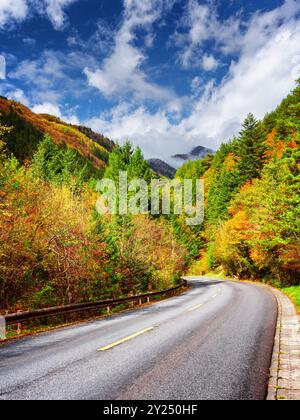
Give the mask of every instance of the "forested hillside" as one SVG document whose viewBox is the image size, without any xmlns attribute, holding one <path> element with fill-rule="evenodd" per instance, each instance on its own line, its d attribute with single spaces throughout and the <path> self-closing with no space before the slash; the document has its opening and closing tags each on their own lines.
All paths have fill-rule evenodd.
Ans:
<svg viewBox="0 0 300 420">
<path fill-rule="evenodd" d="M 222 145 L 215 155 L 207 155 L 204 159 L 185 163 L 176 173 L 178 179 L 205 179 L 205 221 L 203 226 L 186 226 L 184 215 L 156 215 L 146 214 L 135 216 L 99 215 L 95 207 L 98 197 L 95 186 L 102 175 L 116 181 L 120 170 L 129 172 L 129 180 L 141 178 L 149 183 L 155 175 L 138 147 L 135 151 L 129 142 L 121 147 L 86 128 L 70 126 L 52 116 L 36 115 L 21 105 L 1 98 L 0 135 L 0 308 L 2 313 L 91 300 L 125 296 L 132 293 L 164 289 L 175 284 L 190 267 L 192 273 L 201 274 L 217 270 L 246 279 L 259 279 L 286 286 L 300 284 L 300 174 L 300 84 L 273 113 L 258 122 L 251 113 L 245 120 L 239 136 Z"/>
<path fill-rule="evenodd" d="M 132 216 L 100 216 L 95 207 L 99 195 L 96 190 L 99 173 L 93 161 L 81 155 L 69 145 L 59 145 L 47 134 L 35 144 L 32 156 L 24 161 L 20 155 L 11 153 L 12 148 L 9 139 L 14 137 L 22 147 L 27 144 L 28 138 L 17 134 L 16 126 L 9 126 L 2 123 L 0 133 L 0 305 L 1 313 L 100 299 L 121 297 L 148 291 L 165 289 L 175 284 L 186 269 L 189 256 L 188 241 L 178 241 L 171 222 L 146 215 Z M 143 178 L 149 181 L 154 175 L 139 149 L 133 150 L 129 142 L 122 147 L 115 146 L 105 168 L 105 176 L 113 179 L 120 170 L 127 170 L 131 178 Z"/>
<path fill-rule="evenodd" d="M 191 162 L 184 164 L 177 173 L 177 177 L 203 177 L 206 185 L 206 209 L 205 222 L 201 234 L 206 243 L 202 250 L 200 258 L 193 266 L 192 272 L 201 274 L 218 269 L 229 275 L 247 279 L 259 279 L 281 285 L 300 284 L 300 278 L 300 107 L 300 80 L 297 87 L 275 111 L 265 116 L 262 121 L 257 121 L 251 113 L 245 120 L 239 136 L 221 145 L 214 157 L 208 157 L 202 161 Z"/>
<path fill-rule="evenodd" d="M 36 114 L 22 104 L 0 97 L 0 124 L 11 128 L 10 132 L 6 135 L 4 140 L 9 150 L 23 163 L 27 160 L 31 160 L 40 142 L 47 133 L 56 145 L 62 148 L 67 148 L 73 151 L 73 155 L 82 160 L 82 165 L 89 164 L 90 169 L 94 168 L 94 173 L 98 175 L 102 174 L 108 161 L 109 153 L 114 149 L 114 143 L 100 134 L 95 133 L 90 129 L 65 123 L 56 117 L 44 114 Z"/>
</svg>

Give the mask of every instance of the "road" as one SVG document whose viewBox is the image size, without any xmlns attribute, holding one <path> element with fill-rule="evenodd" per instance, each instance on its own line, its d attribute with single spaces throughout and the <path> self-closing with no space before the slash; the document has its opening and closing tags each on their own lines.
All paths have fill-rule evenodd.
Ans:
<svg viewBox="0 0 300 420">
<path fill-rule="evenodd" d="M 0 346 L 0 399 L 43 399 L 144 400 L 260 400 L 265 399 L 277 317 L 277 305 L 274 297 L 268 289 L 251 284 L 203 278 L 191 278 L 192 287 L 184 294 L 155 304 L 107 318 L 25 338 Z"/>
</svg>

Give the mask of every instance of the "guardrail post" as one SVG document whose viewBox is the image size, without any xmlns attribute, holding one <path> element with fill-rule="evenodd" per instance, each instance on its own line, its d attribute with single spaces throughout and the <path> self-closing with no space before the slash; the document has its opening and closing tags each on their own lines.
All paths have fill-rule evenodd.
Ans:
<svg viewBox="0 0 300 420">
<path fill-rule="evenodd" d="M 141 307 L 142 303 L 142 299 L 139 299 L 139 304 Z"/>
<path fill-rule="evenodd" d="M 134 293 L 132 290 L 129 294 L 130 297 L 134 297 Z M 134 303 L 135 303 L 133 299 L 131 302 L 131 307 L 134 308 Z"/>
<path fill-rule="evenodd" d="M 150 303 L 150 297 L 147 297 L 147 303 Z"/>
<path fill-rule="evenodd" d="M 108 306 L 107 309 L 107 314 L 110 315 L 111 311 L 110 306 Z"/>
<path fill-rule="evenodd" d="M 22 324 L 21 322 L 17 324 L 17 335 L 21 335 L 22 333 Z M 21 313 L 23 311 L 18 310 L 20 311 L 17 311 L 17 313 Z"/>
</svg>

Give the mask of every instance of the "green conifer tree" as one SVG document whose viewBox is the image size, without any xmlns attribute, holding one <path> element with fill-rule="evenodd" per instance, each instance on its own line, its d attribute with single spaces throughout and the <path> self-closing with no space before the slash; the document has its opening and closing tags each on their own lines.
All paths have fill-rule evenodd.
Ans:
<svg viewBox="0 0 300 420">
<path fill-rule="evenodd" d="M 244 122 L 237 142 L 236 143 L 236 152 L 240 160 L 239 161 L 238 169 L 240 173 L 240 177 L 243 182 L 260 177 L 261 171 L 264 164 L 265 158 L 266 146 L 261 124 L 256 120 L 252 113 L 249 113 Z"/>
</svg>

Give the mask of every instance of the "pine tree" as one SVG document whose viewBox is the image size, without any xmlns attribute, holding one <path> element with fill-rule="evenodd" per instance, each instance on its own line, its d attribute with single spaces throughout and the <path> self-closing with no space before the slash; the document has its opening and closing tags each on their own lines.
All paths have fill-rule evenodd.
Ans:
<svg viewBox="0 0 300 420">
<path fill-rule="evenodd" d="M 35 174 L 39 177 L 44 180 L 50 180 L 54 178 L 57 173 L 62 170 L 61 164 L 61 160 L 59 154 L 59 148 L 52 141 L 50 137 L 47 134 L 39 145 L 38 149 L 33 158 L 33 170 Z M 55 166 L 54 161 L 57 161 Z"/>
<path fill-rule="evenodd" d="M 34 154 L 32 164 L 33 173 L 40 178 L 58 185 L 65 184 L 69 184 L 73 179 L 76 188 L 80 188 L 84 182 L 88 181 L 93 177 L 97 178 L 97 172 L 90 162 L 83 157 L 79 155 L 77 151 L 64 147 L 58 147 L 47 134 L 39 145 L 36 153 Z"/>
<path fill-rule="evenodd" d="M 140 148 L 141 147 L 137 147 L 132 155 L 128 170 L 129 170 L 129 178 L 130 180 L 135 179 L 143 179 L 147 181 L 148 182 L 151 180 L 152 176 L 152 172 L 149 165 L 145 159 Z"/>
<path fill-rule="evenodd" d="M 127 141 L 123 147 L 118 144 L 117 143 L 112 153 L 111 153 L 109 157 L 109 164 L 104 174 L 104 178 L 112 179 L 117 182 L 119 179 L 119 171 L 126 171 L 130 163 L 131 158 L 132 154 L 132 148 L 130 143 Z"/>
<path fill-rule="evenodd" d="M 244 182 L 253 178 L 259 178 L 265 159 L 264 157 L 266 150 L 265 140 L 262 129 L 260 124 L 250 112 L 244 122 L 237 142 L 236 143 L 236 152 L 240 160 L 238 167 L 241 178 Z"/>
<path fill-rule="evenodd" d="M 176 177 L 182 179 L 200 179 L 204 174 L 211 166 L 214 156 L 210 154 L 206 155 L 202 160 L 190 161 L 185 162 L 177 171 L 176 173 Z"/>
<path fill-rule="evenodd" d="M 109 161 L 109 165 L 105 172 L 104 177 L 115 181 L 119 181 L 119 171 L 126 171 L 128 174 L 128 181 L 135 179 L 143 179 L 149 182 L 152 177 L 152 173 L 149 165 L 145 159 L 140 148 L 138 146 L 133 152 L 132 144 L 127 140 L 123 146 L 117 144 L 114 149 L 110 156 Z"/>
</svg>

